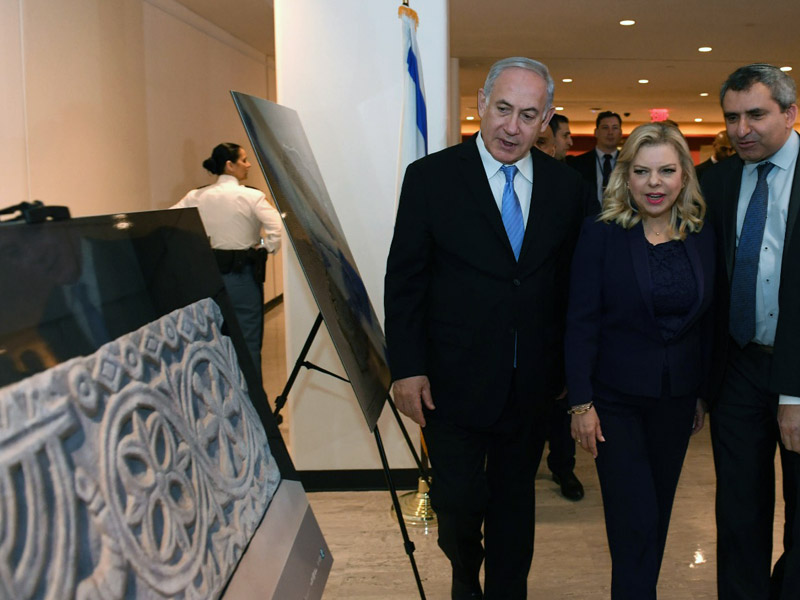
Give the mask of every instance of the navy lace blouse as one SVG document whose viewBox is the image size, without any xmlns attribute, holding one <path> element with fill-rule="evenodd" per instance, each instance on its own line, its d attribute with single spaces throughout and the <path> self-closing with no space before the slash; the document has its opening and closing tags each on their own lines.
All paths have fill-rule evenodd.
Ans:
<svg viewBox="0 0 800 600">
<path fill-rule="evenodd" d="M 670 241 L 655 245 L 647 243 L 654 313 L 663 337 L 667 341 L 671 339 L 679 332 L 698 297 L 697 283 L 683 241 Z"/>
</svg>

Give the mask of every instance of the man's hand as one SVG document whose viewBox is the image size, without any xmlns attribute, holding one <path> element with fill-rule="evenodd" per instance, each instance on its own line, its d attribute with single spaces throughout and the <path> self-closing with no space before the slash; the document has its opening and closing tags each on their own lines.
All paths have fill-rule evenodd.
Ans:
<svg viewBox="0 0 800 600">
<path fill-rule="evenodd" d="M 422 402 L 429 411 L 435 409 L 431 394 L 429 381 L 427 376 L 413 376 L 397 380 L 393 383 L 392 392 L 393 399 L 396 406 L 400 411 L 422 427 L 426 425 L 422 409 Z"/>
<path fill-rule="evenodd" d="M 778 406 L 778 421 L 781 437 L 783 444 L 787 450 L 800 453 L 800 405 L 784 405 Z"/>
<path fill-rule="evenodd" d="M 705 403 L 702 399 L 698 398 L 696 403 L 696 407 L 692 430 L 691 435 L 695 435 L 703 428 L 705 419 L 705 415 L 707 411 Z"/>
</svg>

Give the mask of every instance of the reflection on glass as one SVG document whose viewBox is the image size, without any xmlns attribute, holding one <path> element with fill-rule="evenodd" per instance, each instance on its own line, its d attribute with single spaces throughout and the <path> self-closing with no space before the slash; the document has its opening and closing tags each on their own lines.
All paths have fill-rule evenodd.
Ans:
<svg viewBox="0 0 800 600">
<path fill-rule="evenodd" d="M 373 429 L 388 393 L 390 375 L 386 359 L 384 335 L 367 293 L 301 124 L 295 111 L 253 96 L 233 92 L 233 97 L 250 140 L 280 212 L 304 273 L 353 388 L 369 428 Z"/>
<path fill-rule="evenodd" d="M 88 218 L 38 224 L 14 223 L 0 225 L 0 387 L 50 368 L 73 357 L 91 354 L 102 345 L 194 300 L 209 296 L 209 292 L 198 287 L 216 273 L 213 264 L 204 262 L 201 250 L 208 248 L 204 232 L 196 214 L 189 216 L 186 211 L 158 211 L 154 212 Z M 194 255 L 193 263 L 183 264 L 187 251 Z M 219 293 L 221 283 L 211 284 L 211 293 Z M 186 275 L 187 270 L 195 273 L 194 283 Z"/>
</svg>

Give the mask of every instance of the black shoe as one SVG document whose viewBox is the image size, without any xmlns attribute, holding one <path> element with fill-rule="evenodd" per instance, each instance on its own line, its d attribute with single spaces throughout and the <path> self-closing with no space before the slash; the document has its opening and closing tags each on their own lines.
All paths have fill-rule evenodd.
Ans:
<svg viewBox="0 0 800 600">
<path fill-rule="evenodd" d="M 553 473 L 552 478 L 555 483 L 560 486 L 562 495 L 566 498 L 574 501 L 578 501 L 584 497 L 584 489 L 581 483 L 571 470 L 560 475 Z"/>
<path fill-rule="evenodd" d="M 457 589 L 455 583 L 454 584 L 451 591 L 451 600 L 483 600 L 483 595 L 481 590 L 473 591 L 461 589 Z"/>
<path fill-rule="evenodd" d="M 468 577 L 454 569 L 452 581 L 451 596 L 451 600 L 482 600 L 483 596 L 478 577 L 477 575 Z"/>
</svg>

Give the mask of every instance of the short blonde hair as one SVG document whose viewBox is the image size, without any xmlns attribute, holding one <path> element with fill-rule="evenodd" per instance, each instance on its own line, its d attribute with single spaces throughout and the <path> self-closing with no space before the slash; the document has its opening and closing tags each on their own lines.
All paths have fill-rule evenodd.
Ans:
<svg viewBox="0 0 800 600">
<path fill-rule="evenodd" d="M 632 201 L 628 187 L 631 166 L 639 150 L 646 146 L 669 145 L 675 149 L 678 155 L 683 179 L 683 187 L 671 210 L 670 225 L 673 232 L 673 239 L 684 240 L 688 233 L 699 232 L 702 228 L 706 209 L 706 205 L 699 187 L 695 169 L 687 143 L 678 128 L 660 122 L 643 124 L 635 128 L 628 137 L 621 150 L 603 197 L 603 210 L 597 219 L 606 222 L 614 222 L 627 229 L 631 228 L 641 221 L 641 216 Z"/>
</svg>

